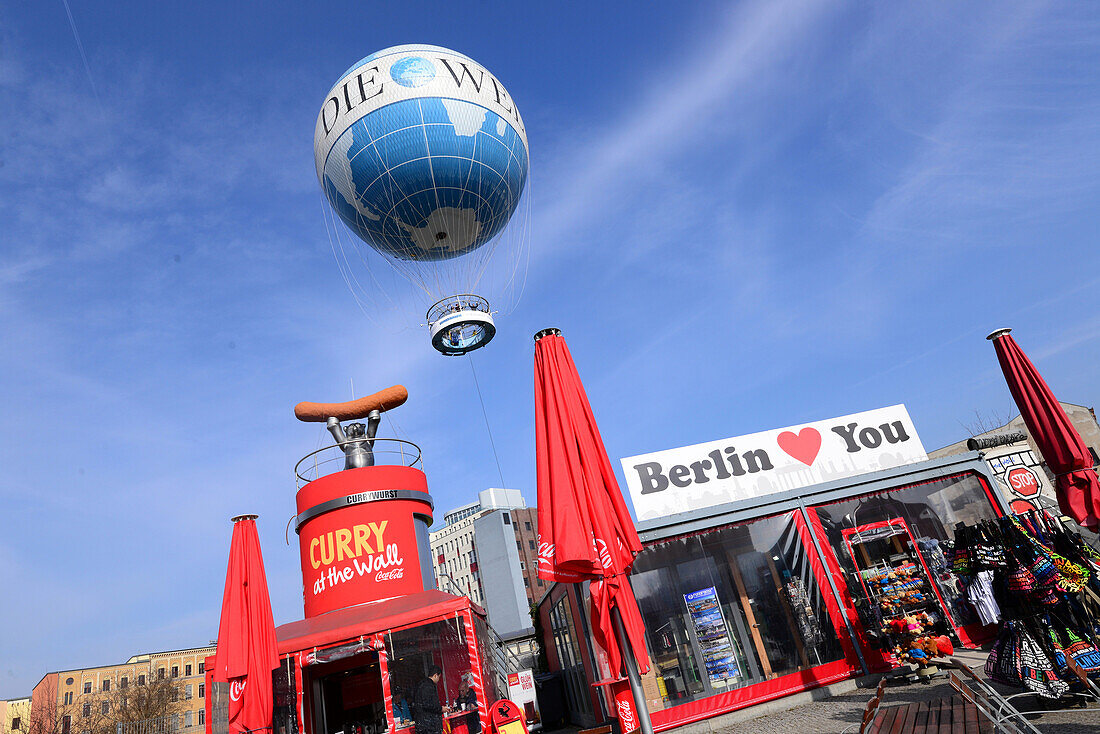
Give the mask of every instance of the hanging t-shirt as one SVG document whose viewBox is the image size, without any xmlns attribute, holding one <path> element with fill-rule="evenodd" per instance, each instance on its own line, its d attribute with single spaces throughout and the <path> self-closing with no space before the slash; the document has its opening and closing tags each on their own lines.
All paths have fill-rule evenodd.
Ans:
<svg viewBox="0 0 1100 734">
<path fill-rule="evenodd" d="M 993 571 L 981 571 L 974 577 L 967 590 L 968 598 L 978 615 L 983 626 L 999 622 L 1001 618 L 1001 611 L 993 595 L 992 583 Z"/>
</svg>

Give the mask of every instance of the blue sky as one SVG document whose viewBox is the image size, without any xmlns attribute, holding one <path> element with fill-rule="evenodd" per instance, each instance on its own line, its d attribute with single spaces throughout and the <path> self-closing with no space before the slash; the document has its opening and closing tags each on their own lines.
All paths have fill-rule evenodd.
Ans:
<svg viewBox="0 0 1100 734">
<path fill-rule="evenodd" d="M 24 696 L 47 670 L 115 662 L 139 651 L 203 644 L 215 636 L 233 514 L 257 511 L 277 623 L 302 614 L 297 549 L 283 539 L 294 506 L 293 464 L 321 441 L 321 429 L 294 421 L 290 408 L 300 400 L 334 400 L 402 381 L 412 397 L 393 417 L 401 433 L 420 444 L 437 509 L 445 510 L 500 482 L 468 365 L 432 353 L 422 330 L 393 328 L 360 312 L 339 275 L 325 231 L 312 157 L 312 128 L 325 90 L 353 61 L 379 48 L 408 41 L 440 44 L 470 54 L 501 78 L 524 114 L 532 153 L 531 263 L 525 296 L 475 362 L 506 482 L 534 501 L 532 333 L 548 325 L 564 329 L 613 458 L 905 403 L 928 449 L 962 439 L 975 415 L 1011 417 L 1015 411 L 985 333 L 1007 324 L 1062 400 L 1095 405 L 1100 345 L 1098 226 L 1100 222 L 1100 11 L 1088 3 L 926 4 L 763 0 L 725 4 L 332 3 L 246 9 L 231 3 L 70 3 L 84 57 L 59 1 L 7 4 L 0 23 L 0 392 L 0 497 L 5 529 L 0 538 L 0 697 Z"/>
</svg>

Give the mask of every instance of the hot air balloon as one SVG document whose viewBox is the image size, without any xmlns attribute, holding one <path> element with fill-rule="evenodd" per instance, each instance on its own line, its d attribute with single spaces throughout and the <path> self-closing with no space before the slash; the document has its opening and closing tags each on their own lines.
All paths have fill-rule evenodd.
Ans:
<svg viewBox="0 0 1100 734">
<path fill-rule="evenodd" d="M 529 158 L 525 129 L 517 107 L 499 79 L 469 57 L 438 46 L 403 45 L 384 49 L 364 58 L 342 75 L 326 96 L 317 119 L 314 142 L 317 175 L 327 203 L 347 228 L 374 251 L 362 259 L 370 269 L 373 258 L 381 257 L 417 291 L 425 304 L 433 347 L 446 355 L 461 355 L 486 345 L 497 331 L 485 286 L 514 288 L 525 243 L 525 223 L 509 226 L 522 200 L 528 176 Z M 373 271 L 364 292 L 379 286 Z M 503 267 L 493 268 L 494 260 L 502 256 Z M 346 253 L 341 267 L 350 265 Z"/>
</svg>

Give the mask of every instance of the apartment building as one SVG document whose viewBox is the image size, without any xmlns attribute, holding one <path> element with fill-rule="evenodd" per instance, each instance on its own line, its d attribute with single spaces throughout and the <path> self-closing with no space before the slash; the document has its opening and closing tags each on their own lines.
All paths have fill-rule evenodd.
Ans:
<svg viewBox="0 0 1100 734">
<path fill-rule="evenodd" d="M 30 717 L 31 699 L 27 697 L 4 700 L 0 700 L 0 734 L 23 734 L 27 733 Z"/>
<path fill-rule="evenodd" d="M 127 688 L 144 685 L 155 680 L 171 680 L 176 686 L 172 695 L 179 707 L 164 727 L 174 732 L 197 733 L 205 730 L 205 658 L 215 652 L 215 645 L 200 647 L 138 654 L 121 663 L 47 673 L 32 691 L 30 719 L 33 726 L 25 731 L 29 734 L 84 734 L 108 718 Z"/>
<path fill-rule="evenodd" d="M 490 488 L 479 493 L 478 501 L 464 505 L 444 514 L 445 525 L 440 529 L 430 533 L 430 545 L 438 588 L 444 591 L 466 595 L 474 602 L 484 607 L 486 603 L 478 562 L 478 553 L 475 541 L 474 524 L 477 518 L 492 510 L 499 509 L 524 508 L 526 504 L 520 492 L 513 489 Z"/>
</svg>

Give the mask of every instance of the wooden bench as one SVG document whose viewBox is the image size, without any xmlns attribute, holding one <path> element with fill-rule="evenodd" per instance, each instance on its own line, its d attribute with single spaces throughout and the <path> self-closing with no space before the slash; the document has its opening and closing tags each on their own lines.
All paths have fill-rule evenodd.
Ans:
<svg viewBox="0 0 1100 734">
<path fill-rule="evenodd" d="M 985 734 L 994 730 L 988 720 L 980 716 L 977 706 L 959 696 L 895 706 L 882 707 L 886 681 L 884 677 L 864 710 L 858 730 L 860 734 Z"/>
<path fill-rule="evenodd" d="M 863 734 L 985 734 L 995 731 L 990 721 L 980 716 L 977 706 L 958 695 L 950 697 L 879 709 L 872 722 L 860 730 Z"/>
</svg>

